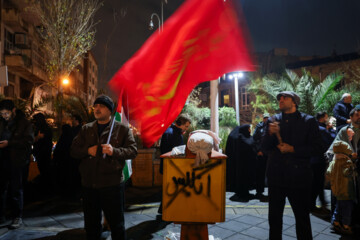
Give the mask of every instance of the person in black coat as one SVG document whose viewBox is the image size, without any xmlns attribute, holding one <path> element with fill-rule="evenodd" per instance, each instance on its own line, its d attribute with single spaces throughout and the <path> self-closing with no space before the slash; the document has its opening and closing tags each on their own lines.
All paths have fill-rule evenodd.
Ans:
<svg viewBox="0 0 360 240">
<path fill-rule="evenodd" d="M 226 183 L 227 187 L 226 190 L 231 192 L 235 192 L 235 195 L 231 197 L 231 200 L 236 201 L 247 202 L 253 197 L 248 193 L 255 178 L 256 155 L 254 142 L 252 137 L 250 134 L 250 125 L 246 124 L 246 125 L 239 126 L 232 130 L 228 137 L 226 147 L 226 154 L 228 157 L 227 161 L 226 174 Z"/>
<path fill-rule="evenodd" d="M 256 166 L 256 194 L 255 198 L 259 199 L 260 201 L 264 202 L 268 201 L 268 200 L 267 196 L 263 195 L 263 193 L 265 189 L 265 176 L 267 161 L 268 156 L 262 152 L 261 148 L 261 144 L 265 134 L 265 130 L 266 124 L 267 121 L 270 116 L 269 113 L 264 113 L 263 116 L 263 121 L 262 121 L 256 125 L 253 135 L 253 137 L 255 144 L 257 157 Z"/>
<path fill-rule="evenodd" d="M 326 203 L 324 195 L 325 173 L 326 170 L 327 160 L 324 155 L 326 150 L 330 147 L 336 135 L 336 131 L 332 127 L 332 126 L 328 121 L 328 114 L 325 112 L 318 112 L 315 116 L 318 123 L 323 146 L 324 146 L 324 151 L 318 156 L 313 156 L 310 161 L 313 172 L 313 177 L 311 198 L 310 203 L 311 212 L 314 214 L 328 215 L 329 211 L 326 208 L 327 203 Z M 316 201 L 318 196 L 321 203 L 321 208 L 317 208 Z"/>
<path fill-rule="evenodd" d="M 0 101 L 0 223 L 5 223 L 5 212 L 6 200 L 9 199 L 9 204 L 11 208 L 11 214 L 12 222 L 9 228 L 15 229 L 21 227 L 22 223 L 23 203 L 23 172 L 30 160 L 31 149 L 34 139 L 34 135 L 31 123 L 25 118 L 25 114 L 21 111 L 15 108 L 13 101 L 7 99 Z"/>
<path fill-rule="evenodd" d="M 36 113 L 33 117 L 33 121 L 35 137 L 35 141 L 33 147 L 33 156 L 35 157 L 40 173 L 40 180 L 44 188 L 48 190 L 52 190 L 52 186 L 53 181 L 51 165 L 51 156 L 53 144 L 52 141 L 52 131 L 50 127 L 46 121 L 44 114 L 40 113 Z"/>
<path fill-rule="evenodd" d="M 297 109 L 300 102 L 300 98 L 296 93 L 288 91 L 278 93 L 277 98 L 281 112 L 269 118 L 264 139 L 262 145 L 263 151 L 268 154 L 267 174 L 269 198 L 269 240 L 282 239 L 283 213 L 287 197 L 295 215 L 297 239 L 304 240 L 312 239 L 309 203 L 312 179 L 312 170 L 310 164 L 310 158 L 321 154 L 324 150 L 322 143 L 318 125 L 316 121 L 313 117 L 298 111 Z"/>
<path fill-rule="evenodd" d="M 349 114 L 352 109 L 353 109 L 353 105 L 351 104 L 352 100 L 352 98 L 351 94 L 347 93 L 344 93 L 342 96 L 341 100 L 337 103 L 335 105 L 333 109 L 333 114 L 336 119 L 336 128 L 337 132 L 345 125 L 351 123 Z"/>
<path fill-rule="evenodd" d="M 70 157 L 70 150 L 72 142 L 74 137 L 72 129 L 69 124 L 64 124 L 62 127 L 62 132 L 60 137 L 54 149 L 53 156 L 53 160 L 56 166 L 57 170 L 57 181 L 60 192 L 65 193 L 70 193 L 69 189 L 74 185 L 73 178 L 71 169 L 72 167 L 72 163 L 76 161 Z"/>
<path fill-rule="evenodd" d="M 175 123 L 170 126 L 164 133 L 161 138 L 160 149 L 160 154 L 164 154 L 171 151 L 175 147 L 180 146 L 185 144 L 183 140 L 183 134 L 189 127 L 191 123 L 191 119 L 187 116 L 184 114 L 180 114 L 175 121 Z M 160 174 L 163 174 L 163 160 L 161 157 L 160 162 L 160 168 L 159 170 Z M 158 213 L 162 215 L 162 200 L 158 209 Z"/>
</svg>

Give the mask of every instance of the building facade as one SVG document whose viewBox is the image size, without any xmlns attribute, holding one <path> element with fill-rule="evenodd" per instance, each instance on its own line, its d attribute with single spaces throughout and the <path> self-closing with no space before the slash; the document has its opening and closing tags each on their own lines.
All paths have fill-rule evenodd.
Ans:
<svg viewBox="0 0 360 240">
<path fill-rule="evenodd" d="M 44 59 L 45 53 L 41 46 L 41 38 L 38 30 L 40 23 L 37 17 L 25 10 L 28 3 L 24 0 L 2 0 L 0 4 L 1 13 L 0 18 L 1 22 L 0 35 L 1 46 L 0 57 L 1 66 L 7 66 L 8 74 L 8 86 L 0 86 L 0 93 L 8 98 L 32 99 L 32 103 L 36 103 L 41 97 L 52 96 L 56 95 L 59 90 L 56 86 L 50 87 L 49 80 L 46 71 L 46 59 Z M 92 53 L 87 53 L 80 63 L 72 72 L 69 77 L 69 84 L 60 88 L 66 96 L 76 96 L 80 98 L 89 105 L 93 102 L 94 97 L 97 95 L 98 74 L 96 61 Z M 42 110 L 52 112 L 52 106 L 50 102 Z"/>
</svg>

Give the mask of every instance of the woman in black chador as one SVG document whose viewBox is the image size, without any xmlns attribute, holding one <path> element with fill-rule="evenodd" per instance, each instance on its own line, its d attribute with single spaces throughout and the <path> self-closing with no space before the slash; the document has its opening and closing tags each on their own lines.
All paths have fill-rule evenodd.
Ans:
<svg viewBox="0 0 360 240">
<path fill-rule="evenodd" d="M 230 199 L 236 201 L 249 201 L 251 198 L 249 191 L 255 178 L 255 173 L 256 155 L 254 147 L 254 142 L 252 137 L 250 134 L 250 125 L 246 124 L 246 125 L 239 126 L 232 130 L 227 140 L 226 151 L 226 155 L 228 156 L 226 170 L 226 190 L 231 192 L 235 192 L 235 195 Z"/>
</svg>

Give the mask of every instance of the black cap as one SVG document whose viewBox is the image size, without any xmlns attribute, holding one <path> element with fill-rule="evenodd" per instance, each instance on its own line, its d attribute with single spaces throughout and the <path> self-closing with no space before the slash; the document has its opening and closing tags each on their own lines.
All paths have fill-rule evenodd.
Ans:
<svg viewBox="0 0 360 240">
<path fill-rule="evenodd" d="M 101 95 L 97 97 L 93 105 L 98 104 L 102 104 L 104 105 L 112 112 L 114 108 L 114 104 L 111 98 L 105 95 Z"/>
<path fill-rule="evenodd" d="M 284 92 L 280 92 L 277 96 L 277 98 L 278 102 L 281 96 L 286 96 L 291 97 L 294 102 L 298 107 L 300 103 L 300 99 L 299 95 L 294 92 L 290 91 L 282 91 Z"/>
</svg>

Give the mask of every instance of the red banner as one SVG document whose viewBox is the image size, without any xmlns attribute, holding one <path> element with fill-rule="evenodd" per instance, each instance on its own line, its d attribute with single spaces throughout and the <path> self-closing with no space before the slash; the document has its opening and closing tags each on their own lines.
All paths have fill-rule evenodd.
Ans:
<svg viewBox="0 0 360 240">
<path fill-rule="evenodd" d="M 236 71 L 253 71 L 254 67 L 250 55 L 243 28 L 244 22 L 240 21 L 239 15 L 231 1 L 217 0 L 188 0 L 164 23 L 164 31 L 160 33 L 156 32 L 151 36 L 131 59 L 126 62 L 110 81 L 110 88 L 116 92 L 120 98 L 124 94 L 119 95 L 123 91 L 128 97 L 122 101 L 127 102 L 131 122 L 135 120 L 145 146 L 150 146 L 159 139 L 168 126 L 173 122 L 181 111 L 189 94 L 199 83 L 216 79 L 225 73 Z"/>
</svg>

